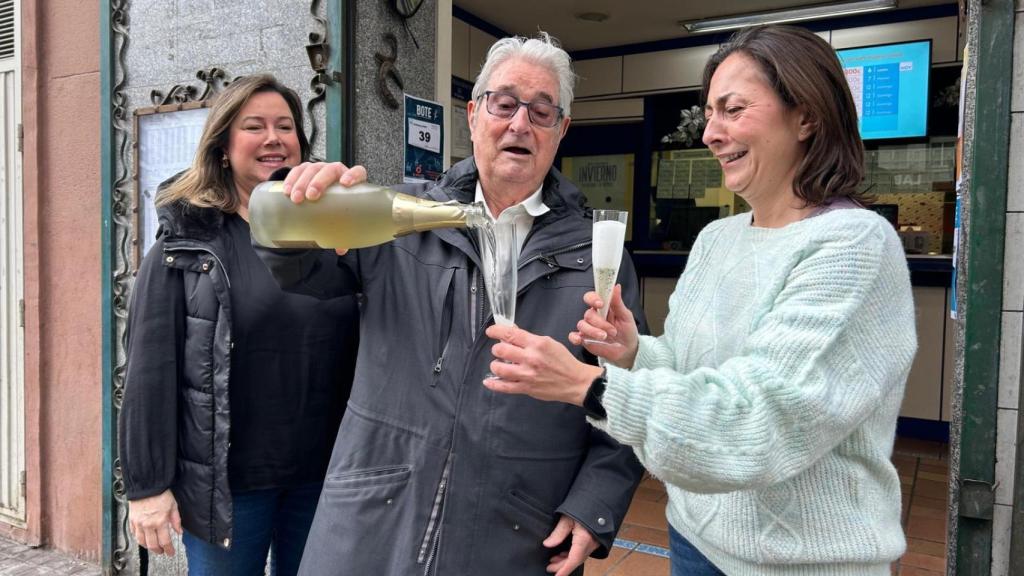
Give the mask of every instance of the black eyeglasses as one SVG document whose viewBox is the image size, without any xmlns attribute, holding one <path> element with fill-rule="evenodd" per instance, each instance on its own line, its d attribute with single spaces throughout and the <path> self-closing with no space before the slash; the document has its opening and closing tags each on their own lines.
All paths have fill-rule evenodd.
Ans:
<svg viewBox="0 0 1024 576">
<path fill-rule="evenodd" d="M 525 106 L 528 112 L 528 116 L 531 123 L 537 126 L 548 128 L 556 126 L 565 113 L 561 107 L 547 102 L 539 101 L 526 102 L 507 92 L 485 91 L 484 96 L 486 100 L 486 109 L 490 114 L 503 119 L 510 119 L 516 114 L 521 106 Z"/>
</svg>

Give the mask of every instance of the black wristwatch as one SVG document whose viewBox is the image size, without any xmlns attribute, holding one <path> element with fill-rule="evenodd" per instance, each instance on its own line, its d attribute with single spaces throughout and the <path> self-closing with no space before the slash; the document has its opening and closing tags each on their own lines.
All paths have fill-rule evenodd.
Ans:
<svg viewBox="0 0 1024 576">
<path fill-rule="evenodd" d="M 605 368 L 592 382 L 585 396 L 583 403 L 583 407 L 587 415 L 591 418 L 598 420 L 606 420 L 607 414 L 602 402 L 603 395 L 605 391 L 607 382 L 607 369 Z"/>
</svg>

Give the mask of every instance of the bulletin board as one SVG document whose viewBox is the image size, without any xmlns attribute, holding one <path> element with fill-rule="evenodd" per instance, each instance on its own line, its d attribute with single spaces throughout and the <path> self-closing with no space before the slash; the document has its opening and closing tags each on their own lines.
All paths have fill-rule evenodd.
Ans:
<svg viewBox="0 0 1024 576">
<path fill-rule="evenodd" d="M 154 242 L 158 226 L 155 204 L 155 198 L 158 186 L 167 179 L 191 166 L 208 113 L 207 102 L 203 101 L 136 109 L 134 113 L 134 202 L 133 209 L 135 224 L 133 242 L 136 248 L 136 268 Z"/>
</svg>

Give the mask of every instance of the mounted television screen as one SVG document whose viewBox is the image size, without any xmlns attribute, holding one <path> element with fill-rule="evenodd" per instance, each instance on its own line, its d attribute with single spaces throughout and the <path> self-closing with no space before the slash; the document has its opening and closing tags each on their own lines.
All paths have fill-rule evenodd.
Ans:
<svg viewBox="0 0 1024 576">
<path fill-rule="evenodd" d="M 856 105 L 861 137 L 865 140 L 922 137 L 927 135 L 928 86 L 931 57 L 931 40 L 836 50 L 842 65 Z"/>
</svg>

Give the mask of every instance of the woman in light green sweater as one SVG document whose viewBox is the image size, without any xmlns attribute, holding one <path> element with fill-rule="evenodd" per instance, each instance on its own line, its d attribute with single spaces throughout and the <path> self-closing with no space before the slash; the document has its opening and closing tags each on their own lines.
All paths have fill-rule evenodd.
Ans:
<svg viewBox="0 0 1024 576">
<path fill-rule="evenodd" d="M 707 126 L 702 139 L 722 164 L 725 186 L 748 201 L 753 211 L 716 221 L 701 231 L 670 301 L 664 336 L 640 336 L 616 289 L 606 321 L 600 317 L 597 294 L 586 295 L 590 309 L 570 339 L 580 345 L 584 338 L 606 341 L 585 346 L 606 360 L 606 370 L 579 363 L 560 344 L 516 328 L 493 326 L 486 333 L 496 340 L 492 370 L 501 379 L 484 381 L 491 390 L 583 405 L 593 423 L 632 448 L 650 471 L 667 484 L 673 575 L 887 575 L 906 547 L 900 523 L 900 481 L 890 460 L 897 416 L 917 342 L 910 282 L 901 243 L 890 223 L 861 206 L 867 201 L 858 192 L 864 163 L 855 107 L 835 52 L 819 36 L 797 27 L 772 26 L 743 30 L 710 59 L 704 74 Z"/>
</svg>

